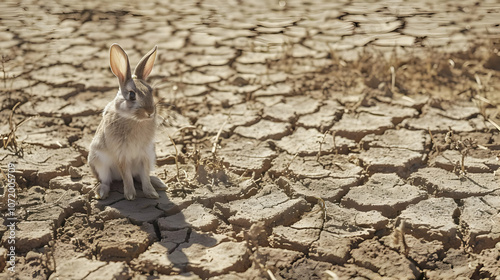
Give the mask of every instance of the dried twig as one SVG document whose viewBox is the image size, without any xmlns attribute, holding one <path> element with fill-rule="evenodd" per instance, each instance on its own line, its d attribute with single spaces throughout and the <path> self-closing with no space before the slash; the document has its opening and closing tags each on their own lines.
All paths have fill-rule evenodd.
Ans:
<svg viewBox="0 0 500 280">
<path fill-rule="evenodd" d="M 328 132 L 327 130 L 323 135 L 321 141 L 319 141 L 319 150 L 317 154 L 316 161 L 319 161 L 319 159 L 321 155 L 322 150 L 322 146 L 324 142 L 326 136 Z"/>
<path fill-rule="evenodd" d="M 494 121 L 489 118 L 488 121 L 489 122 L 496 128 L 500 131 L 500 126 L 494 122 Z"/>
<path fill-rule="evenodd" d="M 178 150 L 174 141 L 170 135 L 169 134 L 169 139 L 170 139 L 174 147 L 176 154 L 175 156 L 175 160 L 177 175 L 178 180 L 180 177 L 180 172 L 178 160 L 178 154 L 179 156 Z"/>
<path fill-rule="evenodd" d="M 230 117 L 229 115 L 228 117 L 221 126 L 217 134 L 215 139 L 214 140 L 212 148 L 212 155 L 215 160 L 216 156 L 216 155 L 218 143 L 220 136 L 224 127 L 227 123 Z"/>
</svg>

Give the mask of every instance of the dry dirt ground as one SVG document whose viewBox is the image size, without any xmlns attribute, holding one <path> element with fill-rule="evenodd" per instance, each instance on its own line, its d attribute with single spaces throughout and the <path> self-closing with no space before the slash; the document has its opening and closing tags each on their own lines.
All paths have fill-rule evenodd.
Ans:
<svg viewBox="0 0 500 280">
<path fill-rule="evenodd" d="M 0 279 L 394 279 L 500 279 L 500 231 L 499 118 L 500 59 L 498 55 L 500 4 L 496 1 L 370 1 L 366 3 L 346 1 L 164 1 L 57 1 L 0 2 L 0 69 L 2 197 Z M 132 64 L 157 43 L 160 52 L 150 79 L 158 102 L 157 165 L 155 173 L 169 185 L 158 200 L 139 197 L 133 201 L 124 200 L 121 182 L 114 184 L 110 197 L 101 201 L 94 199 L 95 182 L 86 163 L 89 144 L 100 120 L 103 107 L 115 96 L 118 84 L 109 67 L 109 46 L 116 41 L 128 51 Z M 15 177 L 16 188 L 8 188 L 9 175 Z M 14 189 L 16 197 L 7 196 Z"/>
</svg>

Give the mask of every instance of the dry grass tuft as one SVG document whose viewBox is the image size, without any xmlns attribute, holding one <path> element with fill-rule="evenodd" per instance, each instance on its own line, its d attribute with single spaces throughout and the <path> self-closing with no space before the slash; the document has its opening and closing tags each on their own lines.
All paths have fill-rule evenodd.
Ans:
<svg viewBox="0 0 500 280">
<path fill-rule="evenodd" d="M 23 124 L 33 118 L 31 117 L 26 118 L 17 123 L 16 124 L 13 118 L 15 111 L 20 104 L 19 101 L 13 108 L 10 113 L 8 122 L 9 124 L 9 132 L 1 135 L 2 141 L 2 145 L 4 149 L 12 151 L 14 155 L 22 157 L 24 155 L 22 147 L 18 143 L 16 137 L 16 133 L 18 128 Z"/>
</svg>

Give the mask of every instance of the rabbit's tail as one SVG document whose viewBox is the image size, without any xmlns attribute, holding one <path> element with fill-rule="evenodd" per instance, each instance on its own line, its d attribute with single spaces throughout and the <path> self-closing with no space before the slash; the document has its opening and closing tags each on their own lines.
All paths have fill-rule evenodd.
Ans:
<svg viewBox="0 0 500 280">
<path fill-rule="evenodd" d="M 150 180 L 152 185 L 153 185 L 154 189 L 159 190 L 166 190 L 167 188 L 167 187 L 162 181 L 162 180 L 155 176 L 150 176 Z"/>
</svg>

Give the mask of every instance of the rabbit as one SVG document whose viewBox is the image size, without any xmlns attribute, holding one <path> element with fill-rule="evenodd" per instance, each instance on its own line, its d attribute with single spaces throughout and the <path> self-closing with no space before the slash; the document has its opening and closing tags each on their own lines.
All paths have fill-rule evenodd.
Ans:
<svg viewBox="0 0 500 280">
<path fill-rule="evenodd" d="M 139 61 L 132 75 L 130 68 L 128 57 L 124 50 L 117 44 L 113 44 L 110 48 L 110 68 L 119 81 L 119 90 L 114 100 L 107 104 L 103 112 L 103 117 L 98 127 L 89 149 L 88 160 L 93 175 L 99 180 L 100 184 L 96 190 L 96 198 L 104 199 L 108 196 L 111 182 L 115 180 L 123 180 L 125 199 L 134 200 L 136 196 L 134 184 L 134 178 L 142 183 L 142 190 L 147 198 L 160 198 L 155 189 L 165 190 L 166 186 L 159 178 L 149 175 L 154 167 L 156 160 L 154 141 L 156 126 L 156 112 L 153 98 L 152 89 L 145 81 L 152 71 L 157 52 L 157 45 Z"/>
</svg>

